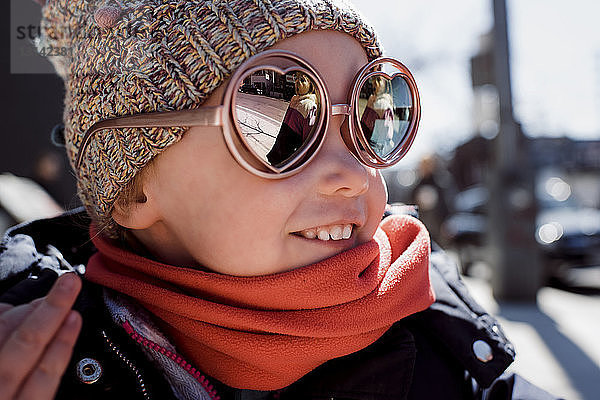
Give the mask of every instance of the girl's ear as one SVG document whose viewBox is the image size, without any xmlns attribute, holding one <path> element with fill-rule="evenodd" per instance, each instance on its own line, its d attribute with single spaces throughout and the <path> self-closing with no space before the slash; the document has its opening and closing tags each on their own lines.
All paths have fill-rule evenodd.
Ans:
<svg viewBox="0 0 600 400">
<path fill-rule="evenodd" d="M 126 200 L 120 197 L 114 204 L 111 216 L 116 223 L 126 228 L 139 230 L 148 228 L 160 220 L 160 215 L 155 203 L 152 198 L 143 193 L 135 198 Z"/>
</svg>

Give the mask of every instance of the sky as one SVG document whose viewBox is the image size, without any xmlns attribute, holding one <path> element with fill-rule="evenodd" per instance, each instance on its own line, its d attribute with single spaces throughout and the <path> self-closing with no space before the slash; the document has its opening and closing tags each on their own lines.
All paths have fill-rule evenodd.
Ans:
<svg viewBox="0 0 600 400">
<path fill-rule="evenodd" d="M 600 1 L 594 0 L 507 0 L 514 114 L 529 136 L 567 136 L 579 139 L 600 139 L 600 29 L 595 28 L 600 10 Z M 387 54 L 402 60 L 414 74 L 421 95 L 422 117 L 418 136 L 404 163 L 414 164 L 425 153 L 447 151 L 474 136 L 473 92 L 471 87 L 470 58 L 479 50 L 480 36 L 493 28 L 492 0 L 351 0 L 376 28 L 379 33 Z"/>
</svg>

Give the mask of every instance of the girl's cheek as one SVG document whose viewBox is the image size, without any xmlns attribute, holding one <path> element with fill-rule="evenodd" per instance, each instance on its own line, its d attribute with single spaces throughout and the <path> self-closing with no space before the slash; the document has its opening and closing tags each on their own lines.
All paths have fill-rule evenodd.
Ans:
<svg viewBox="0 0 600 400">
<path fill-rule="evenodd" d="M 379 170 L 374 170 L 373 184 L 374 188 L 373 188 L 376 193 L 373 196 L 377 198 L 376 202 L 381 205 L 382 209 L 384 209 L 387 203 L 388 199 L 388 195 L 387 186 L 383 177 Z M 371 185 L 370 188 L 371 191 Z"/>
<path fill-rule="evenodd" d="M 379 194 L 380 199 L 378 201 L 379 206 L 379 210 L 378 211 L 380 216 L 382 216 L 385 210 L 386 205 L 388 202 L 388 193 L 387 186 L 383 177 L 380 173 L 381 172 L 377 171 L 377 174 L 379 178 L 380 188 L 380 196 Z"/>
<path fill-rule="evenodd" d="M 373 236 L 380 223 L 384 213 L 388 198 L 387 186 L 386 185 L 384 179 L 379 170 L 374 169 L 367 195 L 368 208 L 367 208 L 369 223 L 373 230 Z"/>
</svg>

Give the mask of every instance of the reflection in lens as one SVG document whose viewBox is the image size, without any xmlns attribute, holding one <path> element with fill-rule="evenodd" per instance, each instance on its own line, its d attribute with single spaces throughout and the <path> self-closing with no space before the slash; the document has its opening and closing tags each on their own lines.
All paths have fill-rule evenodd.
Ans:
<svg viewBox="0 0 600 400">
<path fill-rule="evenodd" d="M 315 132 L 320 113 L 319 94 L 317 86 L 309 76 L 301 72 L 291 72 L 283 75 L 275 71 L 265 69 L 254 72 L 243 79 L 238 91 L 235 107 L 235 116 L 242 135 L 245 141 L 262 160 L 273 166 L 280 166 L 284 165 L 299 152 L 310 139 Z"/>
<path fill-rule="evenodd" d="M 408 84 L 402 76 L 396 76 L 391 80 L 383 75 L 374 75 L 365 82 L 361 88 L 358 102 L 360 125 L 365 138 L 375 153 L 381 157 L 385 157 L 392 153 L 403 141 L 410 126 L 412 111 L 412 96 Z"/>
</svg>

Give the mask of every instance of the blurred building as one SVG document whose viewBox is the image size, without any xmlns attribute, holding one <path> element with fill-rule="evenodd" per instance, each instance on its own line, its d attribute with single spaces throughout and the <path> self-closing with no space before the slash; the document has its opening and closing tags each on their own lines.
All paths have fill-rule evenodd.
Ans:
<svg viewBox="0 0 600 400">
<path fill-rule="evenodd" d="M 492 150 L 490 141 L 481 136 L 475 136 L 475 137 L 457 147 L 448 163 L 448 171 L 452 174 L 457 190 L 461 191 L 478 184 L 484 184 L 489 173 L 490 163 L 490 158 Z"/>
<path fill-rule="evenodd" d="M 597 176 L 600 185 L 600 140 L 579 140 L 566 137 L 542 137 L 530 138 L 523 136 L 523 144 L 530 148 L 528 153 L 533 167 L 535 171 L 550 167 L 572 174 Z M 489 172 L 492 152 L 492 142 L 480 136 L 477 136 L 460 145 L 454 150 L 454 154 L 448 163 L 448 169 L 452 174 L 459 191 L 475 185 L 485 184 Z"/>
<path fill-rule="evenodd" d="M 578 140 L 565 137 L 539 137 L 537 138 L 527 138 L 527 144 L 536 179 L 545 171 L 550 170 L 568 182 L 582 206 L 596 208 L 600 208 L 600 140 Z M 463 191 L 470 187 L 481 185 L 485 186 L 490 162 L 491 142 L 481 137 L 476 137 L 455 148 L 454 156 L 448 161 L 448 169 L 452 174 L 458 190 Z"/>
<path fill-rule="evenodd" d="M 2 1 L 0 11 L 6 23 L 2 24 L 3 33 L 0 40 L 0 50 L 5 56 L 0 58 L 0 85 L 2 92 L 0 99 L 0 106 L 3 112 L 0 154 L 0 173 L 10 173 L 18 176 L 30 178 L 44 188 L 58 203 L 63 208 L 70 208 L 80 204 L 76 194 L 75 180 L 63 149 L 52 144 L 51 133 L 54 127 L 62 121 L 64 89 L 62 79 L 49 71 L 53 70 L 47 60 L 36 54 L 30 36 L 22 37 L 18 35 L 19 27 L 13 17 L 17 10 L 10 9 L 17 7 L 31 8 L 37 15 L 28 16 L 28 23 L 35 24 L 39 21 L 39 5 L 32 1 L 17 2 Z M 31 51 L 21 56 L 22 68 L 12 68 L 12 53 L 15 43 Z M 47 69 L 24 68 L 28 60 L 32 66 L 46 65 Z"/>
</svg>

